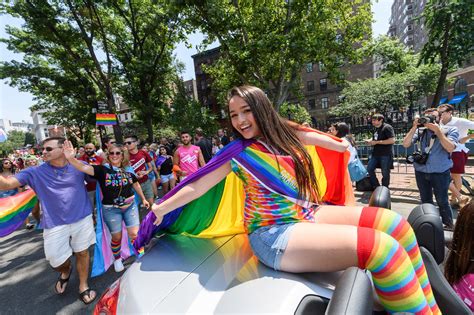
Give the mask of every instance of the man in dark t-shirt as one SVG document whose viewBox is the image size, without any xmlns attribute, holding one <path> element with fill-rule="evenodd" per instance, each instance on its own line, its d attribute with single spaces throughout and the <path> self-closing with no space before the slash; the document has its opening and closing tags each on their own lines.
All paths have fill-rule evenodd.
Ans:
<svg viewBox="0 0 474 315">
<path fill-rule="evenodd" d="M 196 139 L 195 145 L 200 147 L 202 153 L 204 158 L 205 163 L 209 163 L 208 162 L 212 157 L 212 144 L 210 140 L 206 138 L 205 138 L 203 130 L 201 128 L 197 128 L 195 131 L 195 141 Z"/>
<path fill-rule="evenodd" d="M 367 168 L 370 178 L 371 185 L 374 189 L 380 185 L 375 173 L 375 168 L 381 168 L 382 176 L 382 185 L 388 187 L 390 183 L 390 172 L 393 162 L 393 145 L 395 141 L 395 137 L 394 130 L 392 126 L 384 122 L 384 116 L 381 114 L 374 114 L 371 120 L 372 124 L 375 128 L 372 139 L 367 141 L 367 145 L 373 146 L 372 154 L 369 160 Z"/>
</svg>

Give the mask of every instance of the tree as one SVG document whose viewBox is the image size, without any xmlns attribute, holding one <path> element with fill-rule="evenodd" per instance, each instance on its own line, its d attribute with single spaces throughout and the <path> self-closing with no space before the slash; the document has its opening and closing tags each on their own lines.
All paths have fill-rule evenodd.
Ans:
<svg viewBox="0 0 474 315">
<path fill-rule="evenodd" d="M 15 150 L 24 147 L 25 139 L 25 133 L 21 131 L 13 130 L 8 133 L 8 138 L 6 142 L 0 143 L 0 150 L 1 154 L 5 156 L 11 153 Z"/>
<path fill-rule="evenodd" d="M 216 121 L 216 117 L 213 116 L 208 108 L 204 107 L 197 101 L 188 97 L 185 90 L 183 82 L 178 78 L 175 79 L 176 93 L 169 109 L 166 110 L 169 112 L 163 115 L 167 118 L 164 122 L 165 126 L 169 126 L 179 131 L 186 130 L 193 133 L 195 129 L 199 127 L 203 129 L 204 133 L 207 135 L 215 134 L 219 127 Z"/>
<path fill-rule="evenodd" d="M 219 100 L 223 101 L 225 92 L 233 86 L 241 84 L 254 84 L 265 90 L 277 108 L 287 99 L 290 94 L 298 92 L 302 66 L 309 62 L 323 62 L 335 82 L 339 67 L 342 63 L 358 61 L 360 56 L 355 48 L 363 44 L 370 35 L 370 2 L 361 0 L 323 0 L 312 2 L 298 0 L 288 1 L 227 1 L 213 0 L 205 1 L 187 0 L 178 2 L 177 9 L 181 10 L 188 24 L 203 31 L 207 36 L 206 43 L 219 42 L 221 56 L 215 64 L 203 68 L 214 78 L 213 88 L 219 96 Z"/>
<path fill-rule="evenodd" d="M 287 118 L 300 124 L 305 123 L 303 122 L 310 123 L 311 123 L 311 117 L 305 107 L 302 106 L 297 104 L 292 104 L 284 102 L 280 107 L 279 112 L 279 113 L 282 117 Z"/>
<path fill-rule="evenodd" d="M 172 98 L 172 82 L 180 66 L 174 63 L 173 51 L 177 43 L 184 39 L 183 27 L 179 15 L 170 9 L 169 1 L 146 0 L 138 1 L 122 1 L 112 0 L 109 8 L 101 8 L 110 14 L 102 14 L 104 27 L 108 31 L 110 49 L 113 56 L 118 62 L 117 69 L 122 79 L 118 85 L 120 93 L 128 105 L 133 108 L 136 116 L 146 126 L 148 141 L 153 141 L 153 122 L 163 120 L 161 108 Z"/>
<path fill-rule="evenodd" d="M 438 79 L 432 106 L 437 106 L 443 93 L 448 72 L 455 66 L 460 66 L 474 56 L 474 24 L 471 0 L 428 0 L 424 8 L 422 16 L 428 35 L 428 39 L 422 50 L 420 62 L 427 64 L 432 64 L 441 63 L 441 70 Z"/>
<path fill-rule="evenodd" d="M 354 112 L 361 116 L 365 116 L 375 111 L 383 113 L 392 110 L 408 109 L 410 105 L 409 93 L 407 89 L 407 85 L 413 85 L 415 88 L 411 97 L 416 100 L 424 96 L 429 95 L 435 90 L 436 82 L 440 69 L 439 65 L 417 65 L 419 56 L 406 48 L 397 40 L 383 36 L 374 40 L 364 51 L 367 57 L 372 58 L 381 64 L 381 72 L 379 78 L 372 78 L 348 83 L 341 93 L 343 99 L 342 103 L 332 109 L 331 114 L 338 116 L 354 116 Z"/>
<path fill-rule="evenodd" d="M 28 0 L 23 0 L 3 4 L 0 12 L 21 18 L 25 21 L 21 28 L 7 26 L 6 30 L 10 37 L 1 40 L 7 44 L 8 49 L 25 54 L 23 62 L 1 63 L 0 68 L 2 78 L 12 78 L 10 84 L 31 92 L 44 102 L 39 107 L 46 105 L 52 117 L 56 106 L 52 100 L 62 102 L 65 97 L 79 105 L 83 100 L 76 97 L 85 91 L 96 107 L 98 97 L 104 97 L 111 112 L 115 112 L 115 105 L 114 92 L 112 87 L 113 75 L 113 65 L 107 45 L 102 44 L 107 40 L 102 36 L 104 33 L 99 24 L 94 22 L 97 17 L 93 1 L 76 1 L 68 0 L 64 1 L 40 2 Z M 65 89 L 60 89 L 54 96 L 41 94 L 40 89 L 47 85 L 54 86 L 59 82 L 55 79 L 62 76 L 67 77 L 74 82 Z M 115 138 L 122 139 L 120 125 L 114 128 Z M 99 58 L 103 53 L 105 57 L 103 61 Z M 21 70 L 30 70 L 22 75 Z M 75 84 L 79 88 L 71 91 Z"/>
</svg>

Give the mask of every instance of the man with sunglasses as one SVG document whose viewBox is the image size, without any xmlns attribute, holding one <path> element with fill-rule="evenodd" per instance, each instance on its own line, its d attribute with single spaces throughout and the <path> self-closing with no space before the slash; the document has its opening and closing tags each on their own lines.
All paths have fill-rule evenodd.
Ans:
<svg viewBox="0 0 474 315">
<path fill-rule="evenodd" d="M 139 150 L 137 146 L 138 144 L 138 138 L 133 135 L 131 136 L 127 136 L 124 143 L 129 153 L 130 160 L 130 164 L 133 169 L 137 175 L 138 181 L 145 196 L 149 204 L 153 204 L 155 196 L 154 197 L 153 189 L 149 180 L 148 179 L 148 174 L 151 172 L 156 171 L 154 166 L 152 162 L 152 159 L 148 153 L 142 150 Z"/>
<path fill-rule="evenodd" d="M 79 279 L 79 299 L 86 304 L 90 304 L 96 297 L 97 293 L 88 286 L 89 262 L 89 255 L 88 248 L 95 243 L 95 235 L 92 217 L 92 208 L 84 184 L 85 174 L 77 170 L 66 160 L 62 146 L 65 140 L 61 137 L 53 137 L 43 140 L 43 158 L 45 162 L 39 166 L 25 169 L 13 177 L 5 178 L 0 177 L 0 189 L 12 189 L 28 184 L 36 193 L 40 202 L 42 210 L 41 222 L 44 229 L 43 235 L 45 255 L 51 266 L 60 273 L 54 287 L 55 292 L 59 295 L 64 293 L 72 272 L 72 266 L 70 258 L 74 253 L 76 260 L 76 266 Z"/>
<path fill-rule="evenodd" d="M 111 145 L 116 143 L 116 139 L 112 137 L 107 135 L 102 139 L 102 144 L 103 150 L 102 148 L 97 151 L 97 155 L 98 155 L 105 161 L 107 157 L 107 155 L 106 153 Z"/>
</svg>

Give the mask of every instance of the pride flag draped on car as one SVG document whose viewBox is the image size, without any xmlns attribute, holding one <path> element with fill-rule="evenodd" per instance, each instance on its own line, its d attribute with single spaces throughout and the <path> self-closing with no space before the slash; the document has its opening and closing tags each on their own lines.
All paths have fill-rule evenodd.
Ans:
<svg viewBox="0 0 474 315">
<path fill-rule="evenodd" d="M 0 237 L 6 236 L 14 231 L 22 225 L 24 221 L 32 210 L 37 201 L 37 197 L 32 189 L 29 189 L 24 192 L 16 194 L 16 195 L 3 198 L 0 198 Z"/>
<path fill-rule="evenodd" d="M 199 198 L 165 215 L 162 222 L 159 226 L 154 226 L 155 214 L 150 211 L 141 223 L 138 236 L 134 243 L 136 250 L 147 244 L 154 234 L 161 230 L 165 232 L 201 237 L 214 237 L 244 232 L 243 221 L 244 192 L 242 182 L 232 173 Z M 187 178 L 163 197 L 161 201 L 167 200 L 185 186 L 199 179 L 215 170 L 232 159 L 251 165 L 253 174 L 264 182 L 271 190 L 286 197 L 296 199 L 298 193 L 278 181 L 276 175 L 282 165 L 277 165 L 277 170 L 271 162 L 248 154 L 240 154 L 247 148 L 255 144 L 256 140 L 242 140 L 238 139 L 226 146 L 202 168 Z M 347 205 L 354 202 L 352 187 L 347 169 L 349 155 L 348 151 L 341 153 L 314 146 L 306 146 L 313 161 L 318 187 L 319 196 L 324 203 L 340 205 Z M 330 136 L 310 128 L 300 127 L 302 130 L 319 133 L 326 136 Z M 342 140 L 332 137 L 338 141 Z"/>
</svg>

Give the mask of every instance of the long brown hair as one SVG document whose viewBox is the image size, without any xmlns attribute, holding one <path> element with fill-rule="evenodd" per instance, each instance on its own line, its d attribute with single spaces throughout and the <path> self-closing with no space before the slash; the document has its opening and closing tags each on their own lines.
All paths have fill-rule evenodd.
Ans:
<svg viewBox="0 0 474 315">
<path fill-rule="evenodd" d="M 279 116 L 273 107 L 269 99 L 261 89 L 253 86 L 242 86 L 235 87 L 228 92 L 228 103 L 233 96 L 239 96 L 249 105 L 264 140 L 270 147 L 276 149 L 279 153 L 291 156 L 294 162 L 297 182 L 299 189 L 299 198 L 315 202 L 319 201 L 319 198 L 316 178 L 312 161 L 308 153 L 297 136 L 295 128 L 291 126 L 289 122 Z M 233 132 L 237 137 L 241 138 L 243 137 L 234 127 Z M 276 154 L 276 152 L 271 153 Z"/>
<path fill-rule="evenodd" d="M 470 272 L 470 269 L 474 263 L 474 200 L 469 203 L 460 210 L 454 230 L 452 243 L 450 252 L 445 265 L 445 276 L 450 284 L 455 284 L 466 274 Z"/>
</svg>

